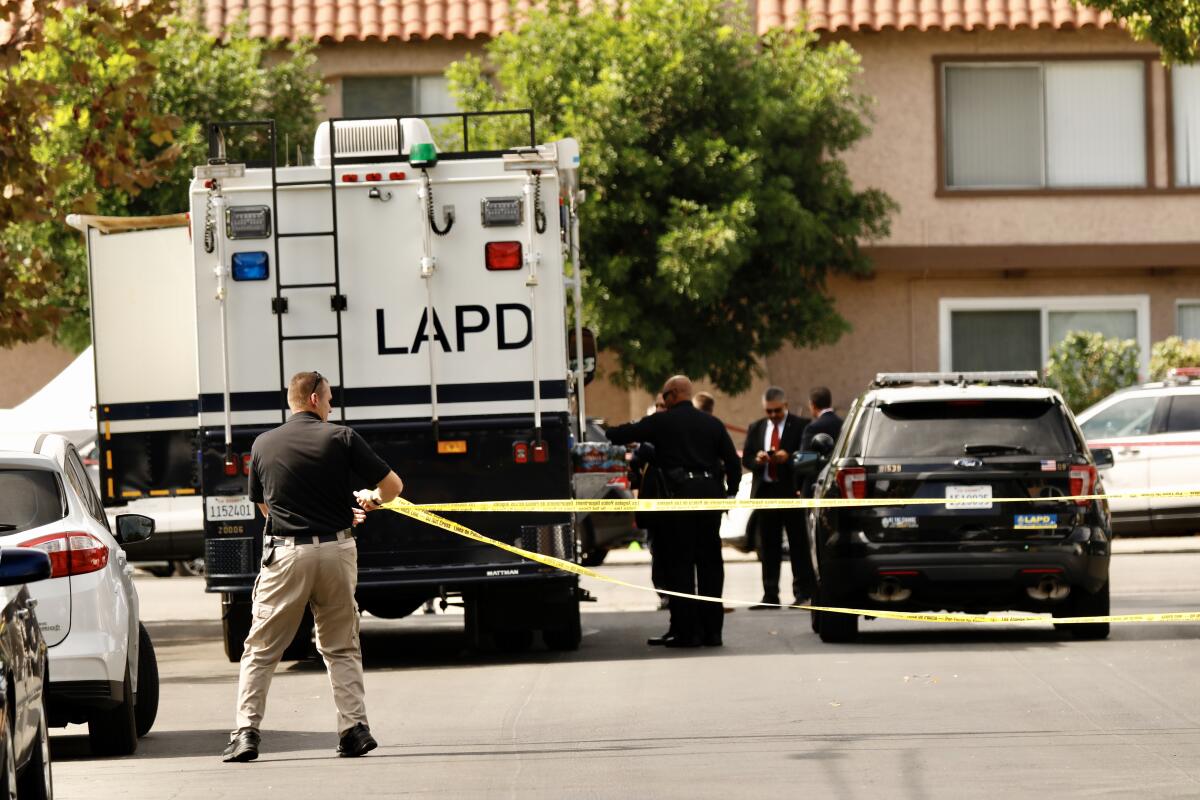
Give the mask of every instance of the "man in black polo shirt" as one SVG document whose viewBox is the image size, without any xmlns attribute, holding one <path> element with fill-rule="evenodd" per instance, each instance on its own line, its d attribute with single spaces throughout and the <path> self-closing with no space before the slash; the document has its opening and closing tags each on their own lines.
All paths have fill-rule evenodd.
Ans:
<svg viewBox="0 0 1200 800">
<path fill-rule="evenodd" d="M 726 428 L 718 418 L 697 409 L 692 403 L 693 387 L 687 376 L 679 375 L 669 378 L 661 392 L 668 410 L 605 431 L 609 440 L 617 444 L 643 442 L 655 445 L 655 466 L 661 471 L 668 494 L 676 498 L 709 499 L 723 498 L 736 492 L 741 473 L 741 464 Z M 719 532 L 721 511 L 661 511 L 661 531 L 655 533 L 663 557 L 664 588 L 675 592 L 721 597 L 724 573 Z M 648 640 L 648 644 L 675 647 L 722 646 L 723 607 L 721 603 L 669 597 L 671 625 L 668 634 Z"/>
<path fill-rule="evenodd" d="M 312 608 L 318 647 L 328 669 L 338 714 L 339 756 L 360 756 L 377 747 L 366 722 L 358 611 L 354 598 L 357 581 L 357 551 L 351 529 L 356 520 L 354 477 L 373 488 L 358 504 L 370 511 L 397 497 L 403 487 L 400 479 L 353 429 L 327 422 L 331 407 L 331 388 L 318 372 L 299 372 L 290 380 L 288 398 L 292 416 L 282 425 L 256 438 L 252 450 L 249 495 L 269 521 L 269 532 L 264 543 L 262 567 L 254 588 L 251 626 L 241 658 L 236 729 L 224 754 L 224 761 L 246 762 L 258 757 L 259 729 L 273 672 L 284 650 L 294 637 L 307 605 Z"/>
</svg>

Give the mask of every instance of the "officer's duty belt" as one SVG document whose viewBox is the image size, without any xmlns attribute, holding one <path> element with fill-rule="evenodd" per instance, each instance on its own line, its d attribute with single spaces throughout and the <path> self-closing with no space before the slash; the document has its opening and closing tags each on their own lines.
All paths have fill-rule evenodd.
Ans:
<svg viewBox="0 0 1200 800">
<path fill-rule="evenodd" d="M 326 543 L 336 541 L 352 540 L 354 538 L 351 529 L 347 528 L 337 532 L 321 534 L 281 535 L 272 534 L 265 537 L 265 546 L 289 546 Z"/>
</svg>

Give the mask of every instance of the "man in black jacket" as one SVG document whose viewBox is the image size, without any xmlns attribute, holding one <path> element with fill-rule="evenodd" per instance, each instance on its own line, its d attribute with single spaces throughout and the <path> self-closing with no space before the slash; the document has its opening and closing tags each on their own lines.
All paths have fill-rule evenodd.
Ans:
<svg viewBox="0 0 1200 800">
<path fill-rule="evenodd" d="M 843 419 L 836 414 L 832 406 L 832 399 L 831 392 L 827 387 L 819 386 L 810 390 L 809 397 L 809 409 L 813 416 L 812 421 L 806 426 L 802 435 L 800 450 L 809 450 L 811 442 L 814 436 L 820 433 L 824 433 L 828 435 L 836 442 L 842 427 Z"/>
<path fill-rule="evenodd" d="M 766 416 L 750 425 L 743 451 L 742 462 L 753 473 L 751 497 L 769 499 L 791 498 L 795 496 L 790 456 L 800 448 L 802 435 L 810 420 L 789 413 L 786 392 L 778 386 L 770 386 L 763 395 L 763 406 Z M 750 607 L 755 610 L 776 608 L 780 600 L 779 591 L 783 530 L 787 532 L 793 580 L 792 587 L 795 603 L 799 604 L 811 597 L 813 578 L 807 543 L 804 513 L 797 509 L 760 510 L 756 513 L 763 584 L 762 604 Z"/>
<path fill-rule="evenodd" d="M 665 382 L 662 393 L 667 410 L 606 431 L 608 438 L 615 443 L 644 442 L 655 446 L 655 464 L 663 476 L 665 489 L 675 498 L 717 499 L 734 494 L 742 472 L 734 446 L 721 420 L 693 407 L 691 380 L 679 374 Z M 663 521 L 655 536 L 661 547 L 655 558 L 663 557 L 664 588 L 674 591 L 720 598 L 724 579 L 719 530 L 721 511 L 675 511 L 662 513 Z M 648 644 L 675 647 L 721 646 L 724 611 L 721 603 L 670 597 L 671 625 L 666 635 L 648 640 Z"/>
</svg>

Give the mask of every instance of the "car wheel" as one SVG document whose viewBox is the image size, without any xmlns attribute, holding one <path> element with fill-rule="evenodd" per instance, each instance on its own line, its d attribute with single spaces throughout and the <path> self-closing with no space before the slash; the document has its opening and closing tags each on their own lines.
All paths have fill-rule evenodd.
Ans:
<svg viewBox="0 0 1200 800">
<path fill-rule="evenodd" d="M 1053 615 L 1060 617 L 1109 616 L 1110 612 L 1109 584 L 1107 583 L 1094 595 L 1080 588 L 1075 589 L 1067 603 L 1053 610 Z M 1101 640 L 1108 637 L 1110 630 L 1110 622 L 1101 623 L 1056 624 L 1055 628 L 1069 633 L 1073 638 L 1081 640 Z"/>
<path fill-rule="evenodd" d="M 3 772 L 0 776 L 0 800 L 17 800 L 17 769 L 14 737 L 15 727 L 13 716 L 13 701 L 10 694 L 3 717 L 4 760 L 2 766 Z"/>
<path fill-rule="evenodd" d="M 43 691 L 42 713 L 40 718 L 37 739 L 34 744 L 33 752 L 23 774 L 17 779 L 17 795 L 24 800 L 30 798 L 37 800 L 51 800 L 53 793 L 50 744 L 48 733 L 48 717 L 45 704 L 45 695 Z M 44 688 L 49 684 L 44 674 L 41 682 Z"/>
<path fill-rule="evenodd" d="M 816 630 L 821 640 L 826 643 L 846 643 L 855 641 L 858 633 L 858 615 L 830 612 L 815 612 L 815 619 Z M 818 605 L 823 605 L 831 607 L 839 607 L 840 601 L 818 588 Z"/>
<path fill-rule="evenodd" d="M 93 754 L 111 756 L 133 755 L 137 748 L 137 727 L 135 713 L 135 700 L 128 666 L 125 671 L 123 701 L 112 709 L 95 712 L 88 720 L 89 741 Z"/>
<path fill-rule="evenodd" d="M 203 557 L 172 562 L 176 573 L 184 576 L 203 577 L 206 573 L 205 561 Z"/>
<path fill-rule="evenodd" d="M 135 698 L 135 712 L 137 735 L 142 738 L 149 733 L 156 719 L 159 704 L 160 690 L 159 674 L 155 651 L 148 633 L 143 625 L 139 622 L 138 688 Z"/>
</svg>

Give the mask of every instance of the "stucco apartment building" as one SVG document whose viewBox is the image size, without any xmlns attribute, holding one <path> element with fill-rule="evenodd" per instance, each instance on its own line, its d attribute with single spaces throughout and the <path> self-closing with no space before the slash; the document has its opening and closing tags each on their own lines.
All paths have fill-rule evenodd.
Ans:
<svg viewBox="0 0 1200 800">
<path fill-rule="evenodd" d="M 1089 329 L 1138 340 L 1147 363 L 1151 344 L 1173 334 L 1200 339 L 1200 68 L 1163 68 L 1153 47 L 1134 42 L 1110 16 L 1055 0 L 750 0 L 756 30 L 806 25 L 826 39 L 846 39 L 863 57 L 862 89 L 875 98 L 873 133 L 846 157 L 856 183 L 883 188 L 900 204 L 888 239 L 871 247 L 875 275 L 866 279 L 833 278 L 829 284 L 839 311 L 854 328 L 835 345 L 816 349 L 785 349 L 760 364 L 766 375 L 741 397 L 718 397 L 718 415 L 739 426 L 759 415 L 757 393 L 769 382 L 784 386 L 798 400 L 815 383 L 831 386 L 840 409 L 879 371 L 1041 367 L 1051 346 L 1070 329 Z M 238 14 L 247 13 L 251 35 L 272 38 L 314 37 L 331 90 L 325 99 L 329 115 L 440 112 L 451 104 L 441 71 L 508 27 L 509 0 L 208 0 L 203 12 L 210 30 L 220 31 Z M 589 410 L 616 422 L 642 415 L 649 397 L 596 381 L 589 394 Z"/>
</svg>

